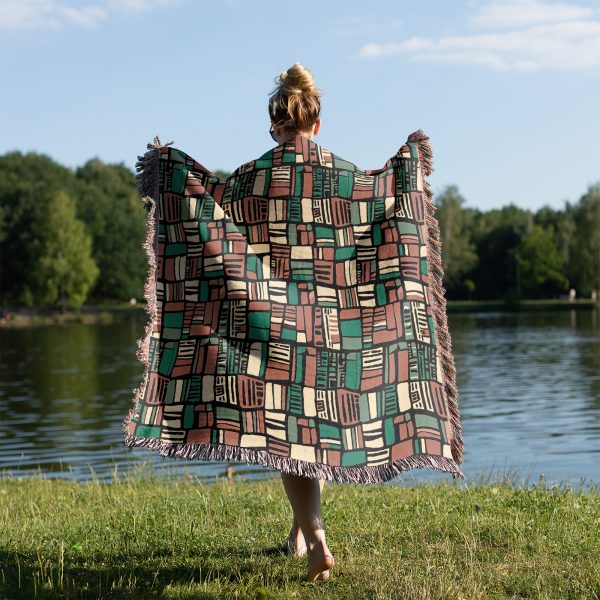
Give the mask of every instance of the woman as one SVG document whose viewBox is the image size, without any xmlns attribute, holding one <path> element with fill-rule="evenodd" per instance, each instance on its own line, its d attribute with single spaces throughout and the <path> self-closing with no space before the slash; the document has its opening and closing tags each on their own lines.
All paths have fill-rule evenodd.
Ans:
<svg viewBox="0 0 600 600">
<path fill-rule="evenodd" d="M 173 458 L 258 464 L 279 470 L 295 517 L 284 548 L 289 552 L 308 557 L 305 581 L 327 580 L 334 560 L 327 544 L 319 505 L 324 482 L 383 484 L 409 468 L 434 468 L 464 478 L 461 466 L 463 451 L 454 364 L 443 296 L 440 234 L 426 177 L 432 170 L 428 136 L 416 130 L 382 168 L 365 171 L 313 141 L 320 128 L 320 94 L 309 71 L 298 63 L 280 75 L 268 104 L 272 136 L 278 145 L 236 169 L 224 182 L 183 150 L 155 141 L 136 164 L 138 188 L 148 209 L 146 248 L 149 264 L 145 293 L 151 318 L 136 354 L 147 368 L 123 427 L 127 447 L 147 447 Z"/>
<path fill-rule="evenodd" d="M 308 557 L 308 568 L 304 581 L 326 580 L 329 576 L 329 569 L 334 565 L 334 559 L 327 545 L 321 514 L 320 497 L 325 480 L 308 478 L 281 472 L 282 480 L 294 514 L 293 524 L 284 547 L 288 553 Z M 274 140 L 280 144 L 297 135 L 302 135 L 312 140 L 318 133 L 320 128 L 320 91 L 314 86 L 314 79 L 310 71 L 297 62 L 277 78 L 278 85 L 272 93 L 268 106 L 272 125 L 271 134 Z"/>
</svg>

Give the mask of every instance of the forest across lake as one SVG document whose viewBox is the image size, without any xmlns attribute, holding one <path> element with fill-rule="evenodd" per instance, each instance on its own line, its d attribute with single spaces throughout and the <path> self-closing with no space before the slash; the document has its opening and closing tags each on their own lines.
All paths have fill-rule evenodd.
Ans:
<svg viewBox="0 0 600 600">
<path fill-rule="evenodd" d="M 30 152 L 13 151 L 0 156 L 0 306 L 49 306 L 76 307 L 88 304 L 141 300 L 148 260 L 142 245 L 145 237 L 146 213 L 137 190 L 134 172 L 123 164 L 107 164 L 94 157 L 75 169 L 63 166 L 47 155 Z M 509 304 L 525 299 L 557 299 L 575 294 L 576 298 L 597 298 L 600 293 L 600 180 L 592 184 L 580 198 L 566 202 L 562 210 L 545 205 L 536 210 L 521 208 L 513 203 L 486 211 L 468 206 L 457 185 L 450 185 L 433 196 L 442 244 L 442 262 L 447 300 L 502 300 Z M 230 173 L 214 171 L 225 181 Z M 470 198 L 473 204 L 482 199 Z"/>
</svg>

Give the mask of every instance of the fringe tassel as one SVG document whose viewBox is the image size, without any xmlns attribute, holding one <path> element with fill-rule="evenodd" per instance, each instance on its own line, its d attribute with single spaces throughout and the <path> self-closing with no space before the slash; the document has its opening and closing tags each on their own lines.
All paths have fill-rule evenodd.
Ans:
<svg viewBox="0 0 600 600">
<path fill-rule="evenodd" d="M 132 418 L 140 416 L 136 413 L 140 402 L 144 395 L 149 373 L 149 348 L 156 312 L 157 303 L 156 298 L 156 277 L 158 242 L 158 221 L 157 206 L 159 199 L 159 165 L 160 149 L 174 143 L 173 141 L 163 145 L 158 135 L 154 139 L 154 143 L 147 143 L 147 151 L 143 156 L 139 156 L 136 165 L 136 185 L 147 213 L 145 240 L 142 246 L 146 253 L 148 268 L 143 294 L 146 302 L 145 311 L 150 317 L 146 322 L 143 336 L 137 340 L 136 356 L 145 367 L 141 385 L 137 388 L 133 389 L 134 399 L 128 414 L 122 422 L 122 431 L 125 436 L 130 435 L 130 422 Z"/>
<path fill-rule="evenodd" d="M 126 447 L 131 451 L 135 447 L 145 447 L 152 450 L 158 450 L 163 457 L 205 461 L 232 461 L 264 466 L 287 473 L 339 483 L 383 483 L 392 479 L 402 472 L 414 468 L 430 468 L 451 473 L 453 478 L 466 478 L 458 463 L 462 446 L 456 402 L 450 404 L 452 423 L 455 434 L 452 444 L 453 459 L 441 456 L 423 454 L 410 456 L 390 463 L 355 467 L 323 465 L 277 455 L 266 451 L 223 444 L 197 443 L 172 443 L 161 439 L 136 436 L 132 434 L 131 419 L 139 416 L 137 412 L 140 401 L 144 395 L 149 373 L 149 347 L 156 311 L 157 206 L 159 199 L 159 161 L 161 148 L 175 143 L 161 144 L 157 135 L 153 144 L 147 144 L 148 151 L 142 156 L 138 156 L 136 167 L 137 188 L 147 209 L 146 239 L 143 245 L 147 255 L 148 271 L 144 289 L 144 297 L 147 303 L 146 310 L 150 317 L 146 324 L 144 336 L 137 340 L 136 356 L 144 364 L 145 369 L 141 385 L 135 389 L 133 405 L 122 424 Z M 436 231 L 437 222 L 432 216 L 428 223 L 430 234 L 429 246 L 430 270 L 439 274 L 434 280 L 434 293 L 436 297 L 436 320 L 438 324 L 439 338 L 447 341 L 443 347 L 442 362 L 448 380 L 446 390 L 450 399 L 455 393 L 453 364 L 445 320 L 445 301 L 441 284 L 441 263 L 439 257 L 439 230 Z M 424 136 L 408 141 L 419 141 L 419 148 L 427 174 L 432 170 L 430 164 L 431 152 Z M 429 200 L 428 207 L 432 215 L 435 208 Z M 426 185 L 427 201 L 431 195 Z M 437 254 L 433 258 L 432 247 Z"/>
<path fill-rule="evenodd" d="M 443 285 L 443 270 L 441 253 L 442 243 L 438 221 L 434 214 L 437 208 L 432 201 L 433 194 L 426 178 L 433 170 L 431 149 L 428 136 L 420 129 L 410 134 L 407 141 L 416 143 L 418 150 L 423 182 L 426 211 L 426 222 L 428 234 L 427 244 L 428 250 L 428 267 L 432 280 L 432 308 L 436 323 L 436 332 L 444 379 L 444 388 L 447 394 L 452 432 L 451 453 L 457 463 L 463 463 L 463 441 L 461 428 L 459 407 L 457 402 L 458 392 L 456 385 L 456 372 L 454 359 L 451 348 L 451 336 L 448 329 L 447 320 L 445 289 Z M 461 468 L 460 473 L 461 478 L 465 478 Z"/>
<path fill-rule="evenodd" d="M 453 459 L 434 455 L 415 455 L 386 464 L 355 467 L 325 465 L 277 455 L 266 451 L 222 444 L 198 443 L 172 443 L 156 438 L 149 438 L 126 435 L 125 444 L 130 447 L 143 447 L 159 451 L 160 455 L 165 457 L 203 461 L 245 462 L 253 465 L 257 464 L 291 474 L 311 478 L 324 479 L 331 482 L 340 483 L 378 484 L 386 482 L 398 476 L 401 472 L 416 468 L 429 468 L 452 473 L 454 480 L 460 475 L 464 478 L 462 471 Z"/>
</svg>

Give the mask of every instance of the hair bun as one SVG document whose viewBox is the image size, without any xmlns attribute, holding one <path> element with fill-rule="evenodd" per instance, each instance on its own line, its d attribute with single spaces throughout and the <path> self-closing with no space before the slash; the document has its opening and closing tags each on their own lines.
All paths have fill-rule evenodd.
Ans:
<svg viewBox="0 0 600 600">
<path fill-rule="evenodd" d="M 281 86 L 290 94 L 309 93 L 313 93 L 315 89 L 314 82 L 314 78 L 311 72 L 298 62 L 286 71 L 282 72 L 280 75 Z"/>
<path fill-rule="evenodd" d="M 269 102 L 269 112 L 272 120 L 289 132 L 307 131 L 314 123 L 319 116 L 321 91 L 315 86 L 313 74 L 297 61 L 293 66 L 281 73 L 276 80 L 277 85 Z"/>
</svg>

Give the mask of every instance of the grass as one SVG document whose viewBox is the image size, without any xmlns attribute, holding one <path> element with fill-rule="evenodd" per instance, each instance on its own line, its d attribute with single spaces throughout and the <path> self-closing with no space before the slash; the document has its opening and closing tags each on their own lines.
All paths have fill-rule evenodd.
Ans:
<svg viewBox="0 0 600 600">
<path fill-rule="evenodd" d="M 540 483 L 520 488 L 508 478 L 498 481 L 424 483 L 419 485 L 367 485 L 326 483 L 322 498 L 323 514 L 329 545 L 336 559 L 329 582 L 310 584 L 299 581 L 305 570 L 305 559 L 286 557 L 277 550 L 291 526 L 291 510 L 279 478 L 253 480 L 220 480 L 211 485 L 191 476 L 175 478 L 137 474 L 102 483 L 95 479 L 86 483 L 61 479 L 5 477 L 0 480 L 0 598 L 71 598 L 266 599 L 270 598 L 401 599 L 500 599 L 505 598 L 600 599 L 600 488 L 594 483 L 588 490 Z"/>
</svg>

